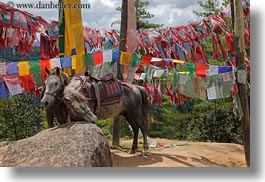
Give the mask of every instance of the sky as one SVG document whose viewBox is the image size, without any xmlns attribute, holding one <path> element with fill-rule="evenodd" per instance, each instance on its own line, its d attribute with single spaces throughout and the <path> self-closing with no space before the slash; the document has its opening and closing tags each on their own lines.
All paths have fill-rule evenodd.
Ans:
<svg viewBox="0 0 265 182">
<path fill-rule="evenodd" d="M 197 16 L 191 12 L 194 10 L 199 11 L 203 9 L 197 4 L 197 0 L 148 0 L 149 4 L 145 9 L 155 16 L 148 21 L 155 23 L 162 24 L 166 27 L 173 27 L 188 24 L 189 21 L 195 21 L 199 20 Z M 122 0 L 81 0 L 81 4 L 89 4 L 91 8 L 83 9 L 82 8 L 83 25 L 99 29 L 100 28 L 119 29 L 119 25 L 115 25 L 114 27 L 111 27 L 111 23 L 116 20 L 120 19 L 120 12 L 115 9 L 121 5 Z M 46 21 L 53 20 L 58 20 L 58 9 L 47 9 L 29 8 L 25 8 L 20 10 L 26 11 L 35 15 L 43 17 Z M 13 1 L 15 8 L 18 3 L 28 3 L 36 5 L 40 2 L 43 4 L 53 2 L 54 4 L 58 2 L 57 0 L 22 0 L 12 0 Z M 11 1 L 9 0 L 1 0 L 1 2 L 7 3 Z"/>
</svg>

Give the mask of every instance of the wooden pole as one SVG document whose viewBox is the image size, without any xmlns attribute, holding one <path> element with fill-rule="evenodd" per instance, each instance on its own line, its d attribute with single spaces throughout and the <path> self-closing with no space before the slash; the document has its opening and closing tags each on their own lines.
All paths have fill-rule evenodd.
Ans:
<svg viewBox="0 0 265 182">
<path fill-rule="evenodd" d="M 119 50 L 121 51 L 125 51 L 126 39 L 127 28 L 128 4 L 128 0 L 122 0 L 121 20 L 120 31 L 120 37 Z M 122 118 L 123 120 L 122 116 L 116 116 L 115 118 L 114 116 L 113 134 L 112 141 L 112 145 L 116 147 L 120 145 L 120 133 Z M 117 67 L 117 79 L 121 80 L 122 82 L 123 78 L 123 74 L 122 65 L 121 66 L 118 62 Z"/>
<path fill-rule="evenodd" d="M 234 4 L 235 22 L 234 20 L 235 26 L 235 36 L 234 40 L 235 44 L 235 53 L 237 69 L 241 67 L 245 68 L 244 64 L 245 58 L 244 34 L 244 21 L 242 5 L 242 1 L 240 0 L 234 0 Z M 250 119 L 249 106 L 247 90 L 247 85 L 245 84 L 239 83 L 237 79 L 238 92 L 240 99 L 243 111 L 243 116 L 241 121 L 243 134 L 243 140 L 245 153 L 245 157 L 246 163 L 249 168 L 250 164 Z"/>
</svg>

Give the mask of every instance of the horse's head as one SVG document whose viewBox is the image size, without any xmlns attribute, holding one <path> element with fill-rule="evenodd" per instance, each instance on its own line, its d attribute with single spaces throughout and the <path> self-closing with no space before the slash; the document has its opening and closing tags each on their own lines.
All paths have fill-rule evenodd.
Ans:
<svg viewBox="0 0 265 182">
<path fill-rule="evenodd" d="M 63 92 L 65 87 L 69 82 L 68 76 L 59 68 L 57 67 L 58 68 L 54 68 L 51 70 L 45 68 L 45 70 L 48 74 L 48 76 L 45 82 L 45 89 L 43 93 L 43 96 L 41 100 L 41 104 L 46 107 L 46 108 L 51 106 L 57 100 L 58 100 L 62 99 L 63 95 Z"/>
</svg>

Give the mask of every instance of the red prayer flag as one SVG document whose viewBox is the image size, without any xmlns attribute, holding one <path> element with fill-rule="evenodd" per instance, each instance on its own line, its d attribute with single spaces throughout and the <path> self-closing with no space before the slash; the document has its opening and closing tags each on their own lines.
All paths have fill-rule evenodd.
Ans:
<svg viewBox="0 0 265 182">
<path fill-rule="evenodd" d="M 48 75 L 45 70 L 45 67 L 49 69 L 51 69 L 50 60 L 41 60 L 40 62 L 40 66 L 42 74 L 43 80 L 47 80 L 46 79 Z"/>
<path fill-rule="evenodd" d="M 196 66 L 196 70 L 195 73 L 196 71 L 196 76 L 202 77 L 206 77 L 206 72 L 208 69 L 208 65 L 206 64 L 197 64 Z"/>
<path fill-rule="evenodd" d="M 93 54 L 94 58 L 94 65 L 102 64 L 103 62 L 103 56 L 102 52 L 96 52 Z"/>
<path fill-rule="evenodd" d="M 142 62 L 146 64 L 150 64 L 151 62 L 152 57 L 151 56 L 147 56 L 145 55 L 143 56 L 142 57 Z"/>
<path fill-rule="evenodd" d="M 27 75 L 25 76 L 21 76 L 19 77 L 20 79 L 22 90 L 29 91 L 31 93 L 33 93 L 35 89 L 35 87 L 33 79 L 31 75 Z"/>
</svg>

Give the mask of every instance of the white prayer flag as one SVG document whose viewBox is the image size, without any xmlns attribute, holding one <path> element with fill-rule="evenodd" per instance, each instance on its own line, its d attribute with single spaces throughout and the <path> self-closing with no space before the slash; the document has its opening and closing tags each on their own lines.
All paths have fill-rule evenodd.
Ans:
<svg viewBox="0 0 265 182">
<path fill-rule="evenodd" d="M 162 61 L 162 58 L 156 58 L 152 57 L 151 62 L 157 62 Z"/>
<path fill-rule="evenodd" d="M 153 74 L 153 77 L 159 78 L 163 75 L 164 71 L 165 70 L 155 70 Z"/>
<path fill-rule="evenodd" d="M 218 66 L 213 65 L 209 65 L 209 67 L 207 71 L 207 75 L 212 76 L 213 75 L 217 75 L 218 73 Z"/>
<path fill-rule="evenodd" d="M 106 62 L 111 62 L 112 60 L 112 50 L 111 49 L 109 50 L 104 50 L 103 53 L 103 60 L 104 64 Z"/>
<path fill-rule="evenodd" d="M 210 86 L 207 90 L 208 101 L 209 100 L 213 100 L 217 98 L 216 89 L 213 85 L 211 88 Z"/>
<path fill-rule="evenodd" d="M 0 75 L 6 75 L 5 63 L 0 63 Z"/>
<path fill-rule="evenodd" d="M 56 67 L 62 68 L 61 67 L 61 65 L 60 58 L 54 58 L 50 60 L 51 66 L 52 69 Z"/>
</svg>

